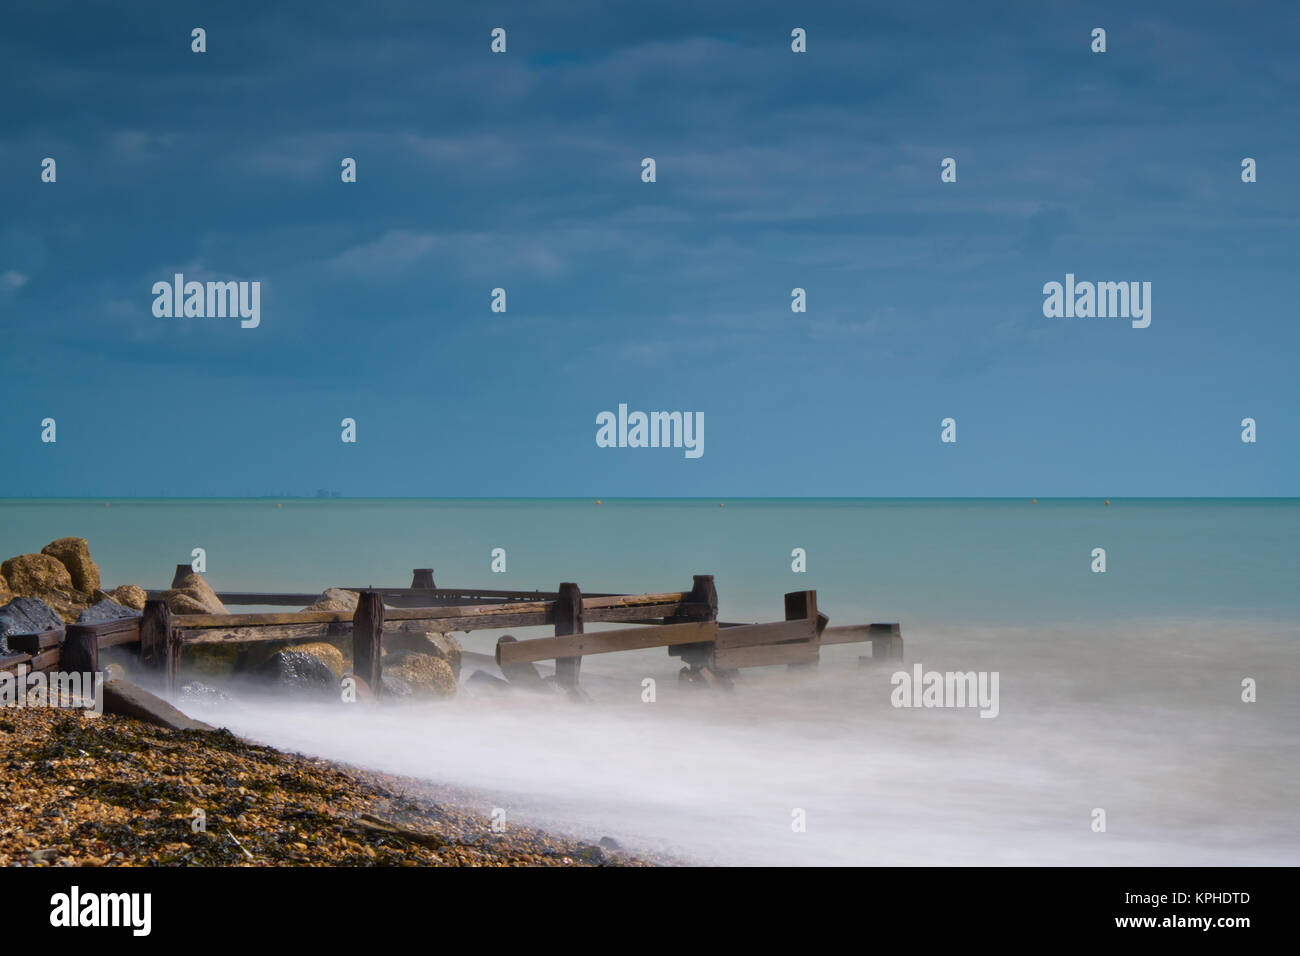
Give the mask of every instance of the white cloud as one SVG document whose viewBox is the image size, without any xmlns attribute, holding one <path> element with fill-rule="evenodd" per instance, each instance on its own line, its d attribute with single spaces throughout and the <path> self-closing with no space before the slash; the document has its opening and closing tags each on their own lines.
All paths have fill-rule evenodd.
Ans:
<svg viewBox="0 0 1300 956">
<path fill-rule="evenodd" d="M 27 283 L 29 277 L 21 273 L 14 270 L 9 270 L 0 275 L 0 283 L 9 288 L 14 289 L 20 288 Z"/>
</svg>

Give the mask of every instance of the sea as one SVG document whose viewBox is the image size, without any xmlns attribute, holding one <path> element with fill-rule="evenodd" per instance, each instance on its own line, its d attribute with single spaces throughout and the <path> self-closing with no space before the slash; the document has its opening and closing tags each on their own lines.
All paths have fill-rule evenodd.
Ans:
<svg viewBox="0 0 1300 956">
<path fill-rule="evenodd" d="M 85 536 L 107 587 L 130 583 L 160 589 L 200 547 L 216 591 L 319 591 L 332 586 L 409 586 L 413 568 L 433 568 L 438 586 L 552 590 L 566 580 L 591 593 L 689 590 L 693 574 L 714 574 L 723 621 L 781 620 L 785 592 L 813 590 L 832 625 L 898 622 L 904 642 L 904 661 L 872 661 L 866 643 L 825 648 L 817 669 L 749 668 L 729 694 L 678 681 L 681 661 L 658 649 L 587 657 L 581 669 L 589 704 L 554 696 L 461 694 L 455 701 L 358 709 L 236 694 L 195 714 L 262 743 L 469 790 L 511 824 L 544 826 L 663 860 L 726 865 L 1296 865 L 1300 852 L 1300 499 L 277 499 L 0 500 L 0 557 L 38 550 L 55 537 Z M 902 673 L 997 675 L 996 717 L 971 706 L 901 706 Z M 488 661 L 499 631 L 458 635 L 468 652 L 462 679 Z M 510 632 L 521 640 L 550 633 L 526 628 Z"/>
</svg>

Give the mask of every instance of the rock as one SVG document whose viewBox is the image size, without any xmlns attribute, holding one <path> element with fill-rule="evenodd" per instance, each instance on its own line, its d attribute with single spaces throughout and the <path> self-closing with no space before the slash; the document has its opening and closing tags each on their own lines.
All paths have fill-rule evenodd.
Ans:
<svg viewBox="0 0 1300 956">
<path fill-rule="evenodd" d="M 175 730 L 198 730 L 211 731 L 215 729 L 208 724 L 191 719 L 167 702 L 134 684 L 121 680 L 109 680 L 102 685 L 104 712 L 130 717 Z"/>
<path fill-rule="evenodd" d="M 448 663 L 455 679 L 459 680 L 461 667 L 462 651 L 460 644 L 453 635 L 434 632 L 423 635 L 406 632 L 396 632 L 390 635 L 385 633 L 383 640 L 385 653 L 414 653 L 432 656 Z"/>
<path fill-rule="evenodd" d="M 127 678 L 127 672 L 125 668 L 121 663 L 113 662 L 103 666 L 104 677 L 106 681 L 111 680 L 120 680 Z"/>
<path fill-rule="evenodd" d="M 112 600 L 125 607 L 139 611 L 143 611 L 147 598 L 147 593 L 145 589 L 134 585 L 122 585 L 110 591 L 96 590 L 93 596 L 96 602 L 106 599 Z"/>
<path fill-rule="evenodd" d="M 229 613 L 205 579 L 199 573 L 192 573 L 182 578 L 179 587 L 163 591 L 163 597 L 173 614 L 224 614 Z"/>
<path fill-rule="evenodd" d="M 430 653 L 448 663 L 456 680 L 459 680 L 461 669 L 462 649 L 457 639 L 450 633 L 438 633 L 434 632 L 426 635 L 434 649 Z"/>
<path fill-rule="evenodd" d="M 344 657 L 337 648 L 327 642 L 310 642 L 301 644 L 294 644 L 290 650 L 295 653 L 309 655 L 317 658 L 329 668 L 335 684 L 341 679 L 346 669 Z"/>
<path fill-rule="evenodd" d="M 75 623 L 82 624 L 102 623 L 109 621 L 142 617 L 141 612 L 124 606 L 111 599 L 104 599 L 82 611 Z"/>
<path fill-rule="evenodd" d="M 282 651 L 293 650 L 319 657 L 339 679 L 350 668 L 350 654 L 344 654 L 333 643 L 324 641 L 316 642 L 296 643 L 286 642 L 260 642 L 250 645 L 242 653 L 237 670 L 243 672 L 258 673 L 270 659 Z"/>
<path fill-rule="evenodd" d="M 512 690 L 510 683 L 482 670 L 475 670 L 465 682 L 467 688 L 471 689 L 477 697 L 479 691 L 489 695 L 501 693 L 508 693 Z"/>
<path fill-rule="evenodd" d="M 281 651 L 293 646 L 292 641 L 262 641 L 246 645 L 241 652 L 236 670 L 240 672 L 255 673 L 272 657 Z"/>
<path fill-rule="evenodd" d="M 595 845 L 585 845 L 573 852 L 573 856 L 581 860 L 596 865 L 606 864 L 608 861 L 602 848 Z"/>
<path fill-rule="evenodd" d="M 316 695 L 332 695 L 337 692 L 342 669 L 341 661 L 337 672 L 317 653 L 305 652 L 296 647 L 288 647 L 277 652 L 255 671 L 258 676 L 292 692 Z"/>
<path fill-rule="evenodd" d="M 618 851 L 622 849 L 621 844 L 615 839 L 609 836 L 603 836 L 598 842 L 599 846 L 604 849 L 614 851 Z"/>
<path fill-rule="evenodd" d="M 338 611 L 355 612 L 359 601 L 358 593 L 337 588 L 330 588 L 325 590 L 314 604 L 302 609 L 306 611 Z"/>
<path fill-rule="evenodd" d="M 432 655 L 410 652 L 398 652 L 385 658 L 383 664 L 384 674 L 399 678 L 410 685 L 414 694 L 421 697 L 445 698 L 454 696 L 457 689 L 457 680 L 448 662 Z"/>
<path fill-rule="evenodd" d="M 12 599 L 13 595 L 5 578 L 0 574 L 0 605 L 6 604 Z"/>
<path fill-rule="evenodd" d="M 186 671 L 210 678 L 223 678 L 232 676 L 237 670 L 241 658 L 242 650 L 239 644 L 217 644 L 186 645 L 182 653 L 182 664 Z"/>
<path fill-rule="evenodd" d="M 382 674 L 381 680 L 385 696 L 397 698 L 410 697 L 414 695 L 414 690 L 410 684 L 401 678 L 391 674 Z"/>
<path fill-rule="evenodd" d="M 14 598 L 0 609 L 0 654 L 8 651 L 7 637 L 14 635 L 38 633 L 49 630 L 63 630 L 64 622 L 51 606 L 38 598 L 23 596 Z"/>
<path fill-rule="evenodd" d="M 87 541 L 83 538 L 73 537 L 66 537 L 53 541 L 45 546 L 40 553 L 53 557 L 63 564 L 69 573 L 75 590 L 86 593 L 92 593 L 100 587 L 100 571 L 91 557 Z"/>
<path fill-rule="evenodd" d="M 46 554 L 25 554 L 6 560 L 0 567 L 0 573 L 5 579 L 13 594 L 41 599 L 58 613 L 63 621 L 69 623 L 75 621 L 81 610 L 90 603 L 88 594 L 76 590 L 68 570 L 58 559 Z"/>
<path fill-rule="evenodd" d="M 231 697 L 217 688 L 199 681 L 189 681 L 180 686 L 180 696 L 182 700 L 206 703 L 222 703 L 231 701 Z"/>
</svg>

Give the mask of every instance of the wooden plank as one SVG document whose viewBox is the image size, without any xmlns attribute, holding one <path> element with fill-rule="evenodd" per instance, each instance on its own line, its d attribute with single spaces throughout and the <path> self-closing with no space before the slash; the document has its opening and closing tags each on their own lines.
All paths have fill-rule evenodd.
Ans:
<svg viewBox="0 0 1300 956">
<path fill-rule="evenodd" d="M 351 621 L 339 623 L 314 623 L 295 625 L 259 625 L 224 628 L 210 626 L 190 629 L 185 627 L 186 616 L 178 616 L 181 633 L 184 644 L 249 643 L 286 640 L 299 641 L 319 640 L 350 635 L 352 626 Z M 476 630 L 547 625 L 553 621 L 549 613 L 525 613 L 503 612 L 499 614 L 472 617 L 406 620 L 394 621 L 386 617 L 385 632 L 390 633 L 467 632 Z"/>
<path fill-rule="evenodd" d="M 583 612 L 599 608 L 628 607 L 649 604 L 677 604 L 693 599 L 691 595 L 695 592 L 664 592 L 660 593 L 630 594 L 598 596 L 586 596 L 583 601 Z"/>
<path fill-rule="evenodd" d="M 37 654 L 52 647 L 57 647 L 62 641 L 64 632 L 60 630 L 47 630 L 40 633 L 20 635 L 12 635 L 7 638 L 7 643 L 13 651 L 30 655 Z"/>
<path fill-rule="evenodd" d="M 822 632 L 821 641 L 822 645 L 855 643 L 868 641 L 878 637 L 896 635 L 900 633 L 900 626 L 896 623 L 873 623 L 865 625 L 849 625 L 828 627 Z"/>
<path fill-rule="evenodd" d="M 716 631 L 715 622 L 690 622 L 671 626 L 646 627 L 587 633 L 504 643 L 497 646 L 497 664 L 537 661 L 667 646 L 671 644 L 707 642 L 712 640 Z"/>
<path fill-rule="evenodd" d="M 816 635 L 816 620 L 808 619 L 723 628 L 718 629 L 715 645 L 716 649 L 745 647 L 774 644 L 787 641 L 810 642 Z"/>
<path fill-rule="evenodd" d="M 584 609 L 584 619 L 588 622 L 632 623 L 644 621 L 650 622 L 661 621 L 665 624 L 678 623 L 682 620 L 706 620 L 711 608 L 705 603 L 686 602 Z"/>
<path fill-rule="evenodd" d="M 557 594 L 554 616 L 554 632 L 557 638 L 582 634 L 584 629 L 584 604 L 579 586 L 575 583 L 567 582 L 560 585 Z M 556 657 L 555 663 L 557 683 L 567 688 L 577 688 L 582 656 L 576 654 Z"/>
<path fill-rule="evenodd" d="M 819 655 L 819 647 L 814 644 L 804 642 L 800 643 L 766 645 L 754 647 L 723 649 L 715 651 L 715 669 L 726 670 L 747 667 L 785 664 L 790 665 L 804 665 L 816 663 Z"/>
<path fill-rule="evenodd" d="M 504 606 L 499 604 L 478 605 L 463 607 L 441 607 L 385 609 L 385 619 L 393 621 L 428 621 L 448 624 L 443 630 L 462 630 L 460 619 L 490 616 L 506 619 L 532 614 L 547 615 L 544 624 L 553 621 L 555 601 Z M 188 630 L 206 628 L 232 628 L 271 625 L 350 623 L 354 617 L 349 611 L 302 611 L 217 615 L 176 615 L 177 625 Z"/>
<path fill-rule="evenodd" d="M 366 682 L 375 698 L 382 697 L 382 639 L 385 611 L 381 598 L 374 590 L 361 593 L 353 621 L 353 673 Z"/>
<path fill-rule="evenodd" d="M 56 669 L 60 666 L 61 654 L 61 647 L 54 648 L 32 656 L 29 666 L 31 671 L 47 671 Z"/>
<path fill-rule="evenodd" d="M 13 653 L 0 656 L 0 671 L 12 673 L 16 674 L 17 670 L 20 666 L 26 665 L 30 672 L 30 663 L 32 659 L 31 655 L 27 653 Z"/>
<path fill-rule="evenodd" d="M 518 643 L 516 638 L 511 635 L 502 635 L 497 641 L 496 659 L 499 667 L 505 677 L 513 684 L 535 690 L 545 690 L 547 686 L 534 664 L 530 662 L 510 662 L 501 660 L 501 649 L 503 645 L 510 645 Z"/>
<path fill-rule="evenodd" d="M 95 626 L 71 624 L 67 627 L 62 649 L 61 668 L 70 673 L 95 673 L 99 671 L 99 637 Z"/>
</svg>

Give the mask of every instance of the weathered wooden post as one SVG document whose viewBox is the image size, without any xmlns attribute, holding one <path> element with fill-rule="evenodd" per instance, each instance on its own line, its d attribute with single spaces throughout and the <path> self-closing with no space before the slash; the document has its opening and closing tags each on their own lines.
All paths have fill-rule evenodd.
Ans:
<svg viewBox="0 0 1300 956">
<path fill-rule="evenodd" d="M 817 592 L 813 590 L 786 593 L 784 597 L 785 617 L 786 621 L 817 619 L 818 624 L 813 642 L 819 649 L 821 632 L 830 620 L 819 613 L 817 607 Z M 788 664 L 788 670 L 805 670 L 817 668 L 819 660 L 813 660 L 806 663 Z"/>
<path fill-rule="evenodd" d="M 353 620 L 353 673 L 367 684 L 374 697 L 382 697 L 382 672 L 381 667 L 384 606 L 379 594 L 373 590 L 365 590 L 359 596 L 358 604 Z"/>
<path fill-rule="evenodd" d="M 60 669 L 67 674 L 95 674 L 100 670 L 98 660 L 99 640 L 97 629 L 92 625 L 69 624 L 66 628 L 60 658 Z"/>
<path fill-rule="evenodd" d="M 147 600 L 143 612 L 140 627 L 140 649 L 141 663 L 144 668 L 162 671 L 165 667 L 167 652 L 167 641 L 172 629 L 171 624 L 171 614 L 166 602 L 159 600 Z"/>
<path fill-rule="evenodd" d="M 169 697 L 178 694 L 180 683 L 180 676 L 183 647 L 180 631 L 174 624 L 169 627 L 166 637 L 165 645 L 164 690 Z"/>
<path fill-rule="evenodd" d="M 412 589 L 436 589 L 433 574 L 435 569 L 427 568 L 418 568 L 413 570 L 413 576 L 411 586 Z"/>
<path fill-rule="evenodd" d="M 694 574 L 692 590 L 687 594 L 684 603 L 704 606 L 703 610 L 692 609 L 690 613 L 675 615 L 664 620 L 668 624 L 683 623 L 691 621 L 717 621 L 718 597 L 713 574 Z M 671 645 L 668 650 L 669 655 L 680 657 L 689 669 L 680 676 L 687 680 L 703 679 L 712 685 L 717 682 L 712 669 L 714 648 L 713 642 L 692 644 Z"/>
<path fill-rule="evenodd" d="M 872 649 L 871 660 L 890 659 L 902 660 L 904 656 L 900 625 L 896 623 L 874 623 L 869 626 L 869 632 Z"/>
<path fill-rule="evenodd" d="M 582 598 L 579 586 L 575 583 L 561 583 L 558 590 L 555 611 L 554 635 L 558 637 L 584 633 Z M 577 687 L 582 657 L 568 657 L 556 659 L 556 682 L 566 689 Z"/>
</svg>

